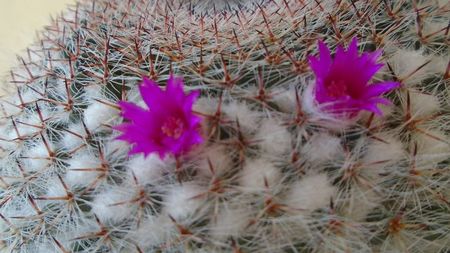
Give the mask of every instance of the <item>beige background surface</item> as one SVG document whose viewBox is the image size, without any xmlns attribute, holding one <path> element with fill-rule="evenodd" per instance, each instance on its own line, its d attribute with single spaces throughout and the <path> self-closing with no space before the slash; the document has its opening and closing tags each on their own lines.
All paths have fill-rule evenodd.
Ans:
<svg viewBox="0 0 450 253">
<path fill-rule="evenodd" d="M 5 77 L 8 73 L 10 68 L 17 63 L 16 56 L 22 54 L 28 45 L 30 45 L 36 38 L 37 31 L 41 29 L 51 21 L 51 16 L 55 16 L 67 7 L 67 5 L 74 2 L 74 0 L 0 0 L 0 86 L 5 85 Z M 3 89 L 0 89 L 1 94 Z"/>
</svg>

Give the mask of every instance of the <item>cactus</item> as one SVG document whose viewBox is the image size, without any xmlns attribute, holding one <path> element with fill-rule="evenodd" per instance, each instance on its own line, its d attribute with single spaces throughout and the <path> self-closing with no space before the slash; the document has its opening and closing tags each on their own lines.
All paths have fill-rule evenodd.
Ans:
<svg viewBox="0 0 450 253">
<path fill-rule="evenodd" d="M 11 74 L 11 84 L 17 91 L 1 100 L 0 223 L 0 238 L 5 252 L 379 252 L 448 252 L 450 248 L 450 142 L 449 37 L 448 2 L 439 0 L 365 1 L 338 0 L 188 1 L 95 0 L 78 2 L 41 33 L 39 42 L 30 47 Z M 171 73 L 183 77 L 187 90 L 200 90 L 201 94 L 193 110 L 202 117 L 206 142 L 177 162 L 169 156 L 163 159 L 153 154 L 128 156 L 129 146 L 115 138 L 120 134 L 111 128 L 121 123 L 119 99 L 143 105 L 137 87 L 144 75 L 164 85 Z M 361 51 L 383 50 L 382 61 L 386 66 L 376 75 L 375 80 L 397 80 L 402 87 L 388 94 L 394 105 L 382 107 L 383 117 L 364 112 L 355 120 L 334 120 L 308 109 L 307 86 L 315 80 L 306 56 L 316 54 L 317 40 L 322 40 L 333 49 L 338 45 L 348 45 L 353 37 L 358 37 Z"/>
</svg>

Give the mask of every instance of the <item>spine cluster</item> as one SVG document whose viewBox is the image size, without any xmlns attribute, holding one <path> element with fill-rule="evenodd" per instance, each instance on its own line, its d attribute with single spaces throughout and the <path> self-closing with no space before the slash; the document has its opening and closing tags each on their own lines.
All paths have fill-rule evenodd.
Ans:
<svg viewBox="0 0 450 253">
<path fill-rule="evenodd" d="M 0 248 L 8 252 L 308 252 L 446 252 L 450 250 L 450 123 L 449 3 L 441 0 L 361 1 L 335 0 L 200 1 L 97 0 L 78 3 L 48 27 L 11 72 L 10 84 L 17 92 L 0 100 Z M 118 100 L 144 105 L 137 89 L 143 75 L 164 84 L 172 73 L 184 78 L 186 89 L 202 91 L 193 111 L 204 119 L 203 128 L 206 142 L 182 159 L 161 158 L 155 154 L 128 156 L 129 146 L 115 138 L 120 134 L 112 128 L 122 122 Z M 394 105 L 382 107 L 383 116 L 366 113 L 354 121 L 337 121 L 311 111 L 307 88 L 314 79 L 306 56 L 316 54 L 316 42 L 321 39 L 333 50 L 339 45 L 348 44 L 353 37 L 358 37 L 361 51 L 383 50 L 381 61 L 386 65 L 375 77 L 376 81 L 393 80 L 401 82 L 401 87 L 388 95 Z"/>
</svg>

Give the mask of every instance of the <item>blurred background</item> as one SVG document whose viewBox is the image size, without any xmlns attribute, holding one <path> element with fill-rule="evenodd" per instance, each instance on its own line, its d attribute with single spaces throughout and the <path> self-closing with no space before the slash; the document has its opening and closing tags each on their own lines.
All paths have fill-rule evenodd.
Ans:
<svg viewBox="0 0 450 253">
<path fill-rule="evenodd" d="M 68 4 L 75 2 L 74 0 L 0 0 L 0 85 L 5 85 L 5 78 L 10 68 L 17 64 L 16 56 L 24 53 L 27 46 L 31 44 L 36 38 L 36 33 L 51 21 L 51 17 L 54 17 L 64 10 Z M 1 95 L 4 89 L 0 89 Z"/>
</svg>

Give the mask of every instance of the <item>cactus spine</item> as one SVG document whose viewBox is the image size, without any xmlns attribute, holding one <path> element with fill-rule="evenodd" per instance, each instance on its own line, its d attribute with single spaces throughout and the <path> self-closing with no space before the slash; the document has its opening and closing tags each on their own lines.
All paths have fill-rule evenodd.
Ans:
<svg viewBox="0 0 450 253">
<path fill-rule="evenodd" d="M 446 252 L 450 249 L 449 94 L 449 3 L 440 0 L 364 1 L 273 0 L 261 1 L 185 1 L 98 0 L 78 3 L 49 26 L 11 73 L 11 85 L 17 88 L 15 93 L 2 99 L 0 141 L 3 154 L 0 164 L 0 236 L 5 252 L 405 252 Z M 162 161 L 157 157 L 127 156 L 128 145 L 114 140 L 118 133 L 110 128 L 121 121 L 116 101 L 125 100 L 142 103 L 136 88 L 143 75 L 164 83 L 171 72 L 184 77 L 188 89 L 201 89 L 202 95 L 194 110 L 205 118 L 204 131 L 209 141 L 177 165 L 171 158 Z M 306 57 L 316 53 L 316 41 L 321 38 L 329 45 L 347 44 L 354 35 L 360 39 L 361 51 L 384 50 L 382 60 L 387 66 L 377 75 L 376 80 L 395 79 L 402 83 L 402 88 L 390 94 L 395 106 L 383 108 L 385 116 L 364 115 L 355 123 L 339 125 L 305 110 L 305 88 L 314 80 Z"/>
</svg>

